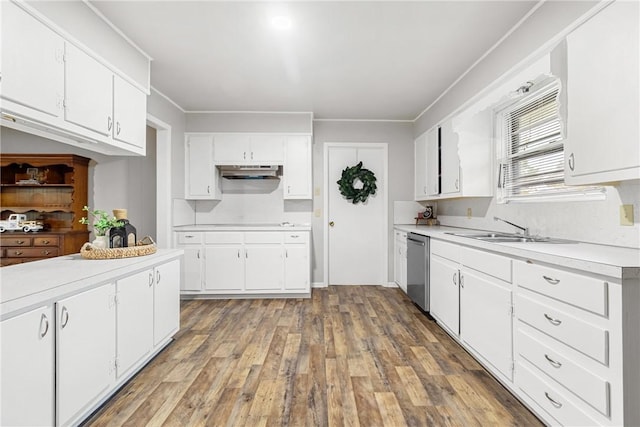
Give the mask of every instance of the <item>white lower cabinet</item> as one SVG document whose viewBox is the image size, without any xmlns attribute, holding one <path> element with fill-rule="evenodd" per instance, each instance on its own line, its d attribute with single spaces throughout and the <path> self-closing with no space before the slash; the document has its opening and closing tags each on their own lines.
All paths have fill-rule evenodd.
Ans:
<svg viewBox="0 0 640 427">
<path fill-rule="evenodd" d="M 153 306 L 153 345 L 158 346 L 179 330 L 180 320 L 180 296 L 181 268 L 179 259 L 168 262 L 154 267 Z"/>
<path fill-rule="evenodd" d="M 0 322 L 0 336 L 2 340 L 0 366 L 0 426 L 24 426 L 51 425 L 55 424 L 54 413 L 54 344 L 55 324 L 52 306 L 48 305 Z"/>
<path fill-rule="evenodd" d="M 187 233 L 176 233 L 176 246 L 184 251 L 181 285 L 181 290 L 188 291 L 200 291 L 203 285 L 204 267 L 204 250 L 202 246 L 204 239 L 203 233 L 195 232 L 189 232 Z"/>
<path fill-rule="evenodd" d="M 310 293 L 310 233 L 306 231 L 212 231 L 208 232 L 176 232 L 176 240 L 179 247 L 190 250 L 192 254 L 205 254 L 196 261 L 185 263 L 183 275 L 185 279 L 198 277 L 200 271 L 204 271 L 202 288 L 182 286 L 182 294 L 191 296 L 202 295 L 267 295 L 306 294 Z"/>
<path fill-rule="evenodd" d="M 457 262 L 435 255 L 433 248 L 434 241 L 432 240 L 432 249 L 430 261 L 430 313 L 444 326 L 455 335 L 459 335 L 460 315 L 459 290 L 459 265 Z"/>
<path fill-rule="evenodd" d="M 116 330 L 115 284 L 110 283 L 56 302 L 57 333 L 56 338 L 56 411 L 57 425 L 66 425 L 78 422 L 80 417 L 110 390 L 115 380 Z"/>
<path fill-rule="evenodd" d="M 153 311 L 154 307 L 153 300 L 154 270 L 149 269 L 117 281 L 117 341 L 116 346 L 117 374 L 118 378 L 127 373 L 140 360 L 151 351 L 153 344 Z"/>
<path fill-rule="evenodd" d="M 406 294 L 407 288 L 407 233 L 403 231 L 395 230 L 394 251 L 394 281 Z"/>
</svg>

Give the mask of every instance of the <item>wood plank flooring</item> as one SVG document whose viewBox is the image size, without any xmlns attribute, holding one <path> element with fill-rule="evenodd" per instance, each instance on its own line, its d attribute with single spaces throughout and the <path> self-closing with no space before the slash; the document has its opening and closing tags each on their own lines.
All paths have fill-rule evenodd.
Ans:
<svg viewBox="0 0 640 427">
<path fill-rule="evenodd" d="M 315 290 L 311 299 L 217 300 L 182 301 L 181 330 L 173 343 L 127 384 L 85 424 L 91 426 L 368 426 L 496 426 L 511 425 L 534 426 L 543 425 L 439 327 L 420 312 L 400 289 L 371 286 L 334 286 Z"/>
</svg>

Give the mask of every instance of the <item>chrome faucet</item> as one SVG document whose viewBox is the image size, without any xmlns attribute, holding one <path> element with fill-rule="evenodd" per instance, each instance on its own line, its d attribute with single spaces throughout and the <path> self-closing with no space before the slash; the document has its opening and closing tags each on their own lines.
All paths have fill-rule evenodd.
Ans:
<svg viewBox="0 0 640 427">
<path fill-rule="evenodd" d="M 523 231 L 523 235 L 525 236 L 529 236 L 529 230 L 527 227 L 523 227 L 506 220 L 503 219 L 496 216 L 493 217 L 494 221 L 501 221 L 506 223 Z"/>
</svg>

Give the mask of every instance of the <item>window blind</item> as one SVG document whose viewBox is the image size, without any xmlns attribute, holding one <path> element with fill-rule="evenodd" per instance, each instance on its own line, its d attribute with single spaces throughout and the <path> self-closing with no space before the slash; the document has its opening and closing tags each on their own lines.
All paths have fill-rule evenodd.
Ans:
<svg viewBox="0 0 640 427">
<path fill-rule="evenodd" d="M 569 187 L 564 185 L 564 156 L 562 124 L 559 108 L 559 84 L 555 81 L 507 108 L 499 114 L 503 126 L 500 139 L 502 156 L 500 160 L 499 180 L 498 184 L 501 202 L 547 198 L 554 198 L 579 195 L 595 191 L 601 194 L 601 190 L 593 187 Z"/>
</svg>

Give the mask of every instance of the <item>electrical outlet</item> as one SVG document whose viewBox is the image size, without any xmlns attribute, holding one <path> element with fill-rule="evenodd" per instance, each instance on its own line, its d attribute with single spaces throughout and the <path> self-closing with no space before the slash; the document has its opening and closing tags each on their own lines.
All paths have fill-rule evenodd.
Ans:
<svg viewBox="0 0 640 427">
<path fill-rule="evenodd" d="M 321 209 L 319 208 L 317 209 L 315 209 L 314 213 L 315 217 L 321 217 Z"/>
<path fill-rule="evenodd" d="M 634 210 L 632 204 L 620 205 L 620 225 L 625 226 L 630 226 L 634 225 Z"/>
<path fill-rule="evenodd" d="M 315 187 L 314 191 L 314 195 L 316 196 L 320 196 L 321 195 L 321 191 L 320 187 Z"/>
<path fill-rule="evenodd" d="M 467 208 L 467 218 L 470 219 L 472 218 L 472 208 Z"/>
</svg>

